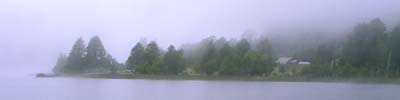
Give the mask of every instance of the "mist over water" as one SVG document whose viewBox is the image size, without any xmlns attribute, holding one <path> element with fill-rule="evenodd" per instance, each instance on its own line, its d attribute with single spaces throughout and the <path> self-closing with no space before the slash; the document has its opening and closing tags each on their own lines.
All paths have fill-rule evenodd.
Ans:
<svg viewBox="0 0 400 100">
<path fill-rule="evenodd" d="M 50 73 L 55 65 L 60 53 L 71 53 L 71 48 L 76 40 L 81 37 L 87 45 L 91 37 L 99 36 L 107 52 L 119 63 L 125 63 L 133 47 L 139 42 L 145 44 L 155 41 L 165 52 L 170 45 L 175 45 L 177 49 L 185 49 L 186 56 L 195 56 L 191 60 L 200 62 L 198 53 L 207 49 L 197 47 L 206 46 L 204 41 L 211 38 L 217 40 L 223 37 L 231 44 L 237 44 L 241 38 L 248 39 L 251 47 L 263 37 L 267 37 L 268 42 L 272 45 L 275 51 L 274 56 L 281 57 L 293 55 L 294 51 L 299 49 L 310 48 L 324 43 L 339 42 L 334 44 L 340 44 L 354 29 L 359 23 L 368 23 L 371 19 L 379 18 L 385 25 L 387 31 L 391 31 L 395 26 L 400 24 L 400 0 L 271 0 L 0 0 L 0 95 L 0 100 L 137 100 L 257 100 L 395 100 L 399 98 L 400 86 L 387 84 L 352 83 L 340 82 L 336 83 L 310 82 L 282 82 L 248 81 L 175 80 L 108 79 L 72 78 L 35 78 L 36 73 Z M 190 62 L 194 66 L 201 66 L 196 63 Z M 265 73 L 261 73 L 259 77 L 263 78 Z M 329 62 L 324 64 L 334 65 Z M 384 69 L 380 66 L 373 67 Z M 324 70 L 320 72 L 324 74 Z"/>
<path fill-rule="evenodd" d="M 29 71 L 48 71 L 52 68 L 59 53 L 67 53 L 76 38 L 81 37 L 87 39 L 94 35 L 99 35 L 103 39 L 106 49 L 120 62 L 125 62 L 130 50 L 137 41 L 141 38 L 147 38 L 148 41 L 155 40 L 164 48 L 171 44 L 178 45 L 197 42 L 209 36 L 223 36 L 229 38 L 240 38 L 241 34 L 247 31 L 251 31 L 258 34 L 268 34 L 267 36 L 273 38 L 281 36 L 288 37 L 300 35 L 307 33 L 328 34 L 332 36 L 347 34 L 355 24 L 375 18 L 380 18 L 390 27 L 399 22 L 400 2 L 396 0 L 337 0 L 333 1 L 311 0 L 292 1 L 288 0 L 279 1 L 265 0 L 223 0 L 219 1 L 209 0 L 203 0 L 199 1 L 191 0 L 187 1 L 139 0 L 119 0 L 115 1 L 101 0 L 38 0 L 34 1 L 26 0 L 2 0 L 0 3 L 0 32 L 1 36 L 0 45 L 1 67 L 2 71 L 22 72 Z"/>
</svg>

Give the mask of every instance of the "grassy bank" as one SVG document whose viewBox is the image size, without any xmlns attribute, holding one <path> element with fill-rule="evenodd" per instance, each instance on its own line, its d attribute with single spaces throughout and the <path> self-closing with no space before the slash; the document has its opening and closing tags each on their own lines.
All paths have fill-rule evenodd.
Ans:
<svg viewBox="0 0 400 100">
<path fill-rule="evenodd" d="M 134 79 L 139 79 L 160 80 L 213 80 L 234 81 L 264 81 L 285 82 L 338 82 L 365 83 L 385 83 L 396 84 L 400 84 L 400 78 L 375 78 L 357 77 L 349 78 L 329 77 L 316 77 L 312 78 L 308 77 L 264 77 L 244 76 L 175 76 L 155 75 L 136 75 Z"/>
<path fill-rule="evenodd" d="M 113 79 L 135 79 L 156 80 L 212 80 L 233 81 L 265 81 L 286 82 L 342 82 L 363 83 L 383 83 L 396 84 L 400 84 L 400 78 L 388 78 L 376 77 L 372 78 L 364 77 L 353 77 L 349 78 L 335 77 L 304 77 L 300 76 L 296 77 L 267 77 L 245 76 L 198 76 L 176 75 L 137 75 L 125 73 L 113 73 L 115 74 L 107 73 L 93 73 L 91 74 L 69 75 L 52 75 L 48 76 L 44 75 L 38 76 L 36 77 L 77 77 L 92 78 Z"/>
</svg>

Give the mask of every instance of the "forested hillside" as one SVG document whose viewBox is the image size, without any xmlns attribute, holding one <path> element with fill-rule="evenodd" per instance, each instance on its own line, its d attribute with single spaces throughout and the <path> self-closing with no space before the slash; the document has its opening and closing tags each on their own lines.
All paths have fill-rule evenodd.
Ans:
<svg viewBox="0 0 400 100">
<path fill-rule="evenodd" d="M 210 36 L 197 43 L 186 44 L 178 48 L 172 45 L 165 49 L 159 47 L 156 41 L 152 41 L 147 44 L 137 43 L 131 50 L 129 57 L 124 64 L 118 64 L 111 55 L 107 53 L 99 37 L 95 36 L 89 42 L 87 47 L 81 37 L 76 41 L 68 55 L 61 54 L 53 71 L 56 73 L 73 74 L 115 72 L 126 72 L 134 74 L 165 75 L 190 75 L 213 76 L 262 76 L 266 77 L 287 76 L 324 77 L 396 77 L 400 75 L 400 25 L 394 28 L 389 30 L 380 19 L 374 19 L 368 22 L 361 23 L 355 26 L 350 34 L 340 39 L 324 41 L 305 42 L 301 49 L 289 47 L 283 43 L 287 41 L 277 42 L 271 42 L 267 35 L 260 35 L 254 38 L 228 39 L 224 37 L 220 37 Z M 283 67 L 275 61 L 283 56 L 292 57 L 300 61 L 311 62 L 299 68 L 298 67 L 296 72 L 290 72 L 293 67 Z"/>
</svg>

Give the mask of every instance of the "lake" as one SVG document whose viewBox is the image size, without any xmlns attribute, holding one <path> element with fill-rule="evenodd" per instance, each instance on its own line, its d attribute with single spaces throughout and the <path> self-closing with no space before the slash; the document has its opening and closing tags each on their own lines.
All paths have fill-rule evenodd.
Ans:
<svg viewBox="0 0 400 100">
<path fill-rule="evenodd" d="M 195 80 L 137 80 L 115 79 L 99 79 L 77 78 L 43 78 L 26 77 L 22 78 L 2 78 L 0 86 L 0 100 L 396 100 L 400 99 L 400 85 L 380 84 L 339 83 L 297 82 L 267 82 L 245 81 L 217 81 Z"/>
</svg>

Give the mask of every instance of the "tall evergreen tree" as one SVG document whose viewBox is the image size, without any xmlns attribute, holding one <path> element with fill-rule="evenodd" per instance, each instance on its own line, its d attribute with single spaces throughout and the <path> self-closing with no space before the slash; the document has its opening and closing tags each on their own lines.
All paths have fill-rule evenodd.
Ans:
<svg viewBox="0 0 400 100">
<path fill-rule="evenodd" d="M 248 41 L 249 40 L 243 39 L 239 40 L 241 41 L 236 45 L 236 48 L 238 55 L 243 56 L 250 50 L 250 45 Z"/>
<path fill-rule="evenodd" d="M 261 39 L 260 37 L 259 43 L 257 43 L 256 47 L 256 51 L 255 52 L 248 55 L 249 56 L 252 58 L 253 69 L 251 71 L 252 74 L 259 75 L 264 74 L 268 74 L 272 71 L 272 67 L 274 62 L 274 56 L 271 45 L 266 37 L 262 37 Z"/>
<path fill-rule="evenodd" d="M 68 59 L 66 55 L 64 54 L 60 54 L 58 58 L 55 66 L 52 71 L 54 72 L 52 73 L 58 73 L 56 74 L 61 73 L 62 73 L 63 69 L 67 63 L 67 59 Z"/>
<path fill-rule="evenodd" d="M 173 45 L 170 45 L 168 48 L 168 50 L 164 56 L 163 63 L 164 63 L 163 66 L 163 72 L 167 74 L 174 74 L 176 75 L 183 71 L 183 63 L 182 59 L 183 61 L 182 54 L 184 52 L 177 51 Z"/>
<path fill-rule="evenodd" d="M 224 45 L 228 43 L 228 41 L 223 37 L 220 38 L 216 40 L 215 41 L 214 43 L 217 50 L 220 50 Z"/>
<path fill-rule="evenodd" d="M 250 64 L 251 63 L 249 58 L 246 58 L 246 54 L 250 51 L 250 46 L 249 42 L 245 39 L 241 39 L 239 43 L 236 46 L 236 52 L 239 58 L 238 59 L 236 66 L 238 66 L 240 71 L 239 72 L 240 75 L 245 75 L 249 73 L 249 68 L 248 64 Z"/>
<path fill-rule="evenodd" d="M 107 54 L 108 55 L 99 37 L 97 36 L 95 36 L 90 39 L 89 44 L 87 48 L 87 53 L 86 60 L 87 70 L 85 71 L 92 72 L 107 71 L 113 67 L 116 67 L 112 65 L 110 60 L 113 60 L 111 59 L 107 59 Z M 112 58 L 113 57 L 108 57 L 108 58 Z"/>
<path fill-rule="evenodd" d="M 258 75 L 268 74 L 272 71 L 272 67 L 271 64 L 268 63 L 268 59 L 265 58 L 261 53 L 252 51 L 250 52 L 249 52 L 244 56 L 242 60 L 243 60 L 244 64 L 243 63 L 242 73 L 243 75 L 247 75 L 251 76 Z"/>
<path fill-rule="evenodd" d="M 199 70 L 207 75 L 211 75 L 215 72 L 216 72 L 218 64 L 217 63 L 217 50 L 214 44 L 214 41 L 210 41 L 206 46 L 206 50 L 207 49 L 205 53 L 202 58 Z"/>
<path fill-rule="evenodd" d="M 386 70 L 396 76 L 400 76 L 400 26 L 398 26 L 392 30 L 390 38 L 390 46 L 389 55 L 387 56 L 391 57 L 388 59 L 388 64 Z"/>
<path fill-rule="evenodd" d="M 328 64 L 330 65 L 332 61 L 333 59 L 334 61 L 334 56 L 335 48 L 333 44 L 321 44 L 317 49 L 315 56 L 312 62 L 316 64 Z"/>
<path fill-rule="evenodd" d="M 349 37 L 349 39 L 346 44 L 344 50 L 343 54 L 345 62 L 347 62 L 354 66 L 379 66 L 381 57 L 380 58 L 382 48 L 379 47 L 381 43 L 383 40 L 385 28 L 384 24 L 379 19 L 375 19 L 370 22 L 371 23 L 367 23 L 359 24 L 359 25 L 355 27 L 353 32 Z"/>
<path fill-rule="evenodd" d="M 270 44 L 268 39 L 266 37 L 262 37 L 259 41 L 259 42 L 256 46 L 256 52 L 258 52 L 268 65 L 268 66 L 272 66 L 274 59 L 275 56 L 272 50 L 272 48 Z"/>
<path fill-rule="evenodd" d="M 107 70 L 111 72 L 112 73 L 116 73 L 116 72 L 118 68 L 117 69 L 118 62 L 109 54 L 108 53 L 103 61 L 104 61 L 104 66 L 106 66 L 106 69 L 104 70 Z"/>
<path fill-rule="evenodd" d="M 66 65 L 62 68 L 61 67 L 60 72 L 65 73 L 80 73 L 84 72 L 85 59 L 87 52 L 86 53 L 86 48 L 84 42 L 82 38 L 79 38 L 74 44 L 71 51 L 68 56 Z"/>
<path fill-rule="evenodd" d="M 155 41 L 151 41 L 147 46 L 145 50 L 145 56 L 144 54 L 145 60 L 145 64 L 144 62 L 143 66 L 139 66 L 138 70 L 140 73 L 147 74 L 159 74 L 161 71 L 161 51 L 156 42 Z"/>
<path fill-rule="evenodd" d="M 127 68 L 131 70 L 134 70 L 136 68 L 141 67 L 139 66 L 145 67 L 141 65 L 145 64 L 144 63 L 144 56 L 145 50 L 142 44 L 141 43 L 137 43 L 134 47 L 135 48 L 132 48 L 130 55 L 127 61 L 126 62 Z"/>
<path fill-rule="evenodd" d="M 220 74 L 225 75 L 233 75 L 239 72 L 240 69 L 239 68 L 236 64 L 238 58 L 236 52 L 235 54 L 235 50 L 231 47 L 229 43 L 225 43 L 219 52 L 219 56 L 218 60 L 220 60 L 219 69 Z"/>
<path fill-rule="evenodd" d="M 378 19 L 374 19 L 368 23 L 364 23 L 360 24 L 354 28 L 353 32 L 349 37 L 347 42 L 344 47 L 344 49 L 342 53 L 342 61 L 343 63 L 352 65 L 354 67 L 358 68 L 357 70 L 359 71 L 359 75 L 362 74 L 375 75 L 383 70 L 385 63 L 385 48 L 386 48 L 384 44 L 385 40 L 385 35 L 384 33 L 386 28 L 382 21 Z"/>
</svg>

